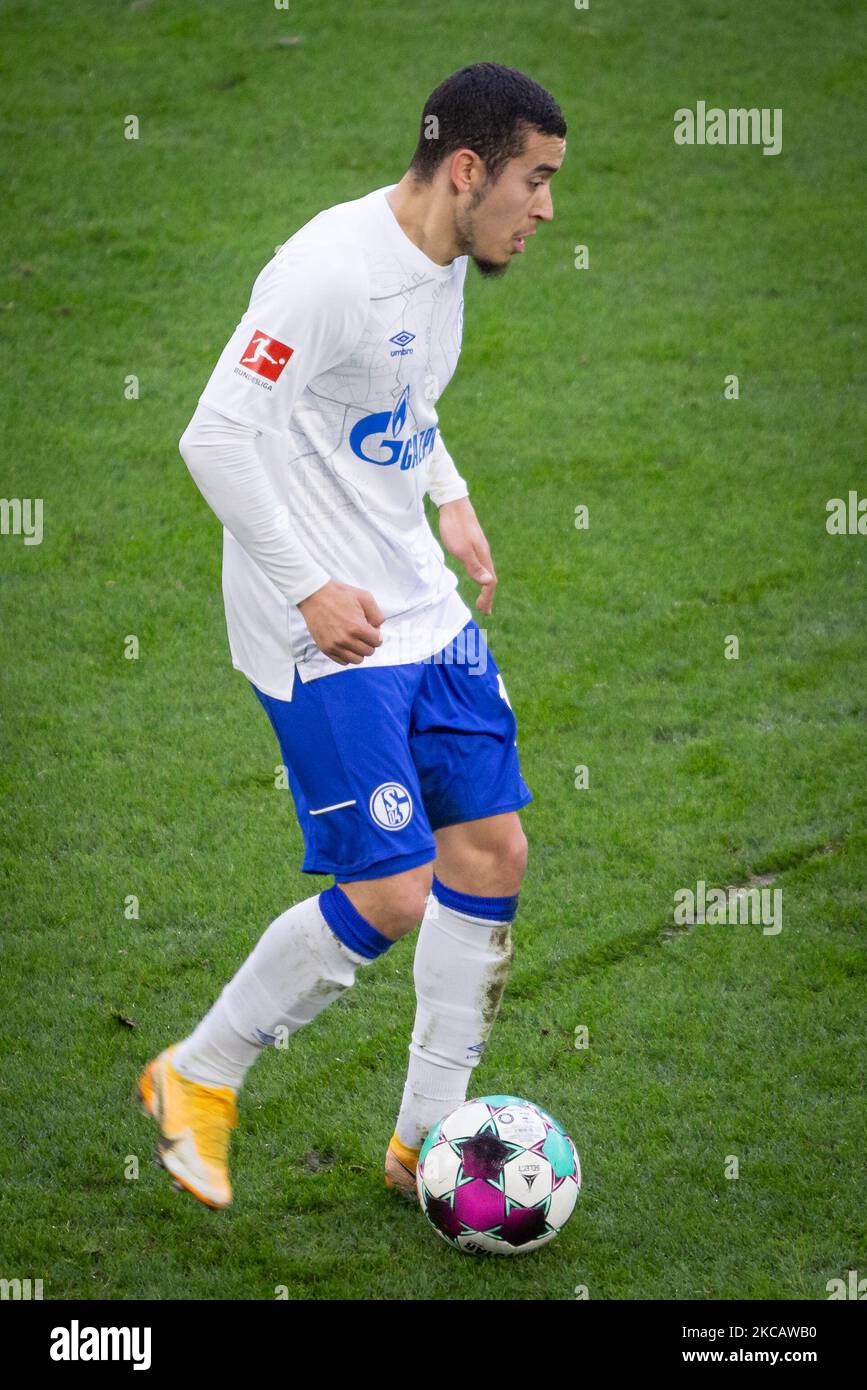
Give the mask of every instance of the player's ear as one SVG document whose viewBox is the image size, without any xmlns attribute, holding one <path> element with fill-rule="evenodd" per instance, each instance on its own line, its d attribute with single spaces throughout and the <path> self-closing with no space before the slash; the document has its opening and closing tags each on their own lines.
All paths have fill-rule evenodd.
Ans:
<svg viewBox="0 0 867 1390">
<path fill-rule="evenodd" d="M 482 163 L 472 150 L 462 148 L 453 152 L 450 160 L 450 174 L 452 185 L 458 193 L 469 193 L 477 186 L 478 176 L 477 170 Z"/>
</svg>

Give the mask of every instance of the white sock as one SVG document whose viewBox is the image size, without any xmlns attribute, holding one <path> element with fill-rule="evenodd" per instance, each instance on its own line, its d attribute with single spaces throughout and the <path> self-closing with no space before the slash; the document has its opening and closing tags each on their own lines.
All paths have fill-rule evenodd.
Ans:
<svg viewBox="0 0 867 1390">
<path fill-rule="evenodd" d="M 470 895 L 455 895 L 435 882 L 419 932 L 414 962 L 417 1009 L 409 1050 L 409 1064 L 396 1131 L 399 1141 L 413 1149 L 420 1147 L 429 1129 L 466 1100 L 472 1069 L 478 1064 L 498 1011 L 512 959 L 511 922 L 472 915 L 445 904 L 435 893 L 473 904 Z M 497 903 L 513 917 L 517 899 L 479 899 L 478 906 Z"/>
<path fill-rule="evenodd" d="M 318 894 L 290 908 L 270 924 L 249 956 L 191 1035 L 179 1045 L 173 1059 L 176 1069 L 188 1079 L 204 1085 L 240 1088 L 248 1069 L 266 1046 L 282 1045 L 286 1038 L 312 1019 L 354 983 L 356 968 L 371 959 L 350 949 L 333 933 L 321 911 Z"/>
</svg>

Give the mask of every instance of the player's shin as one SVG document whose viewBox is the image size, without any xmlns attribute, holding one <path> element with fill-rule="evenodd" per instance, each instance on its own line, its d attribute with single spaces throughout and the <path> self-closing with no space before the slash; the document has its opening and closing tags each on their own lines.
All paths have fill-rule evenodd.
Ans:
<svg viewBox="0 0 867 1390">
<path fill-rule="evenodd" d="M 419 1149 L 429 1129 L 466 1099 L 470 1078 L 487 1042 L 501 1002 L 513 955 L 511 925 L 517 909 L 518 897 L 490 898 L 455 892 L 435 880 L 419 932 L 414 962 L 417 1007 L 409 1053 L 409 1065 L 395 1135 L 408 1149 Z"/>
<path fill-rule="evenodd" d="M 289 1036 L 311 1020 L 353 984 L 357 967 L 372 961 L 393 943 L 360 915 L 337 885 L 292 907 L 271 922 L 258 944 L 193 1033 L 178 1046 L 174 1059 L 175 1068 L 188 1079 L 207 1086 L 227 1086 L 238 1090 L 250 1065 L 266 1046 L 281 1046 Z"/>
</svg>

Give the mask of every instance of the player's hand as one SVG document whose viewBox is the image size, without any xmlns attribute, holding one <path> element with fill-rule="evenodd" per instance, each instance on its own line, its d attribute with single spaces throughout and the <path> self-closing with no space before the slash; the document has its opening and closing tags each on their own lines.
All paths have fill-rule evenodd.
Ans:
<svg viewBox="0 0 867 1390">
<path fill-rule="evenodd" d="M 341 665 L 359 664 L 381 644 L 383 639 L 378 629 L 384 620 L 384 615 L 372 594 L 367 591 L 332 580 L 297 605 L 318 648 Z"/>
<path fill-rule="evenodd" d="M 445 549 L 462 563 L 469 577 L 482 586 L 475 607 L 484 614 L 490 614 L 497 582 L 489 545 L 470 501 L 466 497 L 442 505 L 439 509 L 439 526 L 440 538 Z"/>
</svg>

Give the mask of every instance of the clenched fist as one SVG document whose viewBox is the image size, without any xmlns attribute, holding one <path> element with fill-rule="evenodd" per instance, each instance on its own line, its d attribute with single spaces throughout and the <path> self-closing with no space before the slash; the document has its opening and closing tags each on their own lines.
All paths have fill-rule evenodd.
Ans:
<svg viewBox="0 0 867 1390">
<path fill-rule="evenodd" d="M 359 664 L 382 643 L 382 637 L 378 629 L 384 620 L 384 615 L 372 594 L 365 590 L 332 580 L 297 605 L 318 648 L 341 665 Z"/>
</svg>

